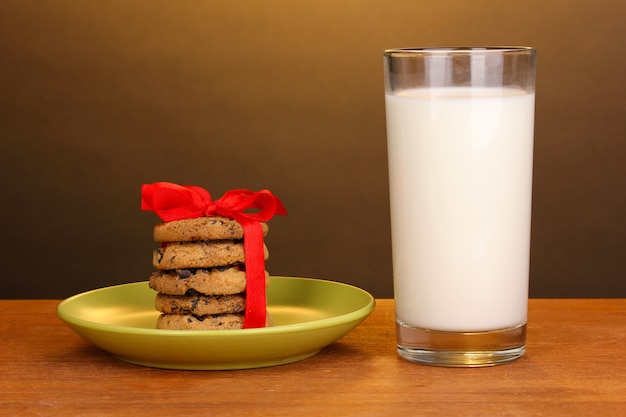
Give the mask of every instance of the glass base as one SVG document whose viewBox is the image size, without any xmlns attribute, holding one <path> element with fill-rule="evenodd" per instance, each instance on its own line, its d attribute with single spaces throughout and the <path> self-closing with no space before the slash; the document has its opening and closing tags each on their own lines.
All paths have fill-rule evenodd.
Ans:
<svg viewBox="0 0 626 417">
<path fill-rule="evenodd" d="M 396 325 L 397 341 L 397 348 L 399 356 L 409 361 L 421 364 L 454 367 L 482 367 L 508 363 L 521 357 L 525 354 L 526 322 L 515 327 L 498 330 L 481 332 L 447 332 L 430 330 L 413 327 L 397 321 Z"/>
</svg>

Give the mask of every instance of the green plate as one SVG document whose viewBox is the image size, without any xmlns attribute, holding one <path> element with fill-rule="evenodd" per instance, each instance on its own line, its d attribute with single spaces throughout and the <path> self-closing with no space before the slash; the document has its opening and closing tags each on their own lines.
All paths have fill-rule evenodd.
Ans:
<svg viewBox="0 0 626 417">
<path fill-rule="evenodd" d="M 289 277 L 272 277 L 267 293 L 269 310 L 275 326 L 258 329 L 224 330 L 160 330 L 155 328 L 158 313 L 154 307 L 155 291 L 151 290 L 146 281 L 98 289 L 73 296 L 61 302 L 57 308 L 57 314 L 69 327 L 83 338 L 120 359 L 133 364 L 167 369 L 216 370 L 255 368 L 285 364 L 311 357 L 355 328 L 374 310 L 375 299 L 364 290 L 345 284 L 323 280 Z"/>
</svg>

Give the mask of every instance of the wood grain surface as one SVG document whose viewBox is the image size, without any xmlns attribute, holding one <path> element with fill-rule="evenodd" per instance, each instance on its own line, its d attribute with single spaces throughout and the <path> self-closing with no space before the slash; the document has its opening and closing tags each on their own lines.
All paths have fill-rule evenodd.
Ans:
<svg viewBox="0 0 626 417">
<path fill-rule="evenodd" d="M 356 329 L 312 358 L 288 365 L 260 369 L 233 371 L 174 371 L 135 366 L 121 361 L 91 345 L 75 334 L 55 315 L 57 300 L 1 300 L 0 341 L 0 416 L 171 416 L 175 415 L 232 416 L 461 416 L 625 416 L 626 409 L 626 299 L 531 299 L 529 305 L 528 352 L 522 359 L 510 364 L 487 368 L 440 368 L 413 364 L 398 358 L 395 349 L 393 300 L 381 299 L 370 317 Z"/>
</svg>

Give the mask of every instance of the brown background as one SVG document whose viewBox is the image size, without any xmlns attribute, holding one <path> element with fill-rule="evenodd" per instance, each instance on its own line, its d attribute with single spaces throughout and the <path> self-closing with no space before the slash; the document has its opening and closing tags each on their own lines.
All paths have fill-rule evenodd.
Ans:
<svg viewBox="0 0 626 417">
<path fill-rule="evenodd" d="M 538 70 L 531 282 L 532 297 L 626 296 L 625 98 L 624 3 L 620 1 L 532 0 L 521 2 L 476 0 L 387 1 L 163 1 L 143 0 L 45 1 L 3 0 L 0 4 L 0 144 L 2 259 L 0 297 L 63 297 L 97 287 L 147 279 L 151 271 L 152 229 L 157 217 L 139 209 L 141 183 L 164 180 L 207 187 L 216 198 L 230 188 L 270 189 L 284 201 L 290 216 L 272 220 L 268 244 L 271 255 L 267 270 L 276 275 L 309 276 L 357 284 L 379 297 L 392 297 L 385 129 L 382 74 L 382 50 L 410 46 L 522 44 L 539 48 Z"/>
</svg>

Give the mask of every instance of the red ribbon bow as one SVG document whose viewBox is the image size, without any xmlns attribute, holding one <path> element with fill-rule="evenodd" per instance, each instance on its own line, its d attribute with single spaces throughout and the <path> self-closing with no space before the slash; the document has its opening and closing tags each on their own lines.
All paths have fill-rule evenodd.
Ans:
<svg viewBox="0 0 626 417">
<path fill-rule="evenodd" d="M 275 214 L 286 215 L 286 211 L 281 201 L 268 190 L 262 190 L 258 192 L 241 189 L 232 190 L 225 193 L 220 199 L 213 201 L 208 191 L 200 187 L 194 186 L 183 186 L 167 182 L 158 182 L 151 184 L 143 184 L 141 206 L 142 210 L 152 211 L 158 215 L 160 219 L 166 222 L 184 219 L 218 215 L 236 220 L 241 224 L 244 230 L 244 248 L 246 259 L 246 308 L 244 324 L 244 328 L 265 327 L 266 320 L 265 264 L 263 246 L 263 236 L 260 222 L 270 220 Z"/>
</svg>

